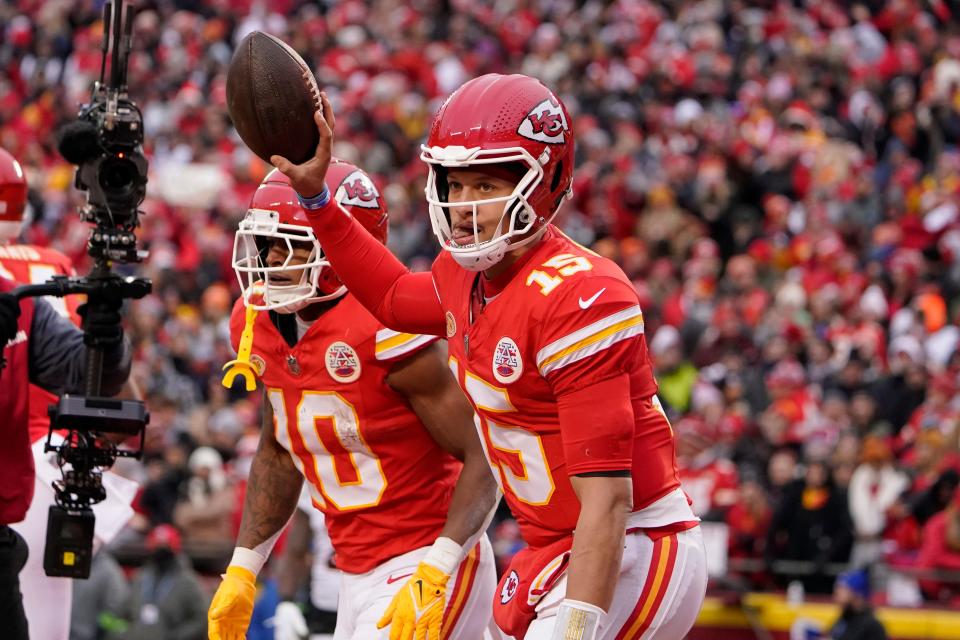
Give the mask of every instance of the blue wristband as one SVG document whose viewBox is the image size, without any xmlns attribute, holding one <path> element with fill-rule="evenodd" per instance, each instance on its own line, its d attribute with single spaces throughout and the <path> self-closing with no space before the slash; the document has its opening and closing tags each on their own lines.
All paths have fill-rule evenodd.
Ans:
<svg viewBox="0 0 960 640">
<path fill-rule="evenodd" d="M 317 195 L 309 197 L 304 197 L 298 193 L 297 196 L 301 206 L 307 210 L 316 210 L 324 207 L 330 202 L 330 191 L 325 183 L 323 190 Z"/>
</svg>

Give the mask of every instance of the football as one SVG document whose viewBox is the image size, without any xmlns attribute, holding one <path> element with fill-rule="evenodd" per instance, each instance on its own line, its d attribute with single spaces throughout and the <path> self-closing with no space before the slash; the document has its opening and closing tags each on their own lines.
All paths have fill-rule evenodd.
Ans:
<svg viewBox="0 0 960 640">
<path fill-rule="evenodd" d="M 228 110 L 237 131 L 246 145 L 268 164 L 272 155 L 280 155 L 299 165 L 314 155 L 319 137 L 313 117 L 320 104 L 319 88 L 312 72 L 300 55 L 283 41 L 271 35 L 255 31 L 245 37 L 236 49 L 228 68 L 226 92 Z"/>
</svg>

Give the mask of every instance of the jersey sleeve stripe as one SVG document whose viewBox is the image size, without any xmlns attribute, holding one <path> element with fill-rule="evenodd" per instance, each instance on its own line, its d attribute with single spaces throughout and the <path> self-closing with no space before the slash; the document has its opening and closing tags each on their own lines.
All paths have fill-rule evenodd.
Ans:
<svg viewBox="0 0 960 640">
<path fill-rule="evenodd" d="M 376 336 L 376 342 L 378 345 L 381 343 L 400 336 L 408 336 L 412 334 L 406 334 L 386 328 L 384 328 L 377 331 Z"/>
<path fill-rule="evenodd" d="M 539 351 L 537 355 L 537 366 L 543 376 L 550 371 L 593 354 L 621 340 L 643 333 L 644 325 L 642 313 L 638 305 L 634 305 L 591 324 L 553 342 Z"/>
<path fill-rule="evenodd" d="M 394 333 L 397 334 L 382 341 L 380 339 L 381 332 L 377 333 L 377 342 L 375 348 L 375 356 L 377 360 L 389 360 L 415 351 L 440 339 L 436 336 L 418 334 Z"/>
<path fill-rule="evenodd" d="M 642 321 L 626 321 L 622 328 L 614 327 L 585 341 L 583 346 L 563 352 L 544 364 L 540 369 L 541 374 L 545 376 L 553 371 L 593 355 L 623 340 L 639 335 L 643 333 Z"/>
</svg>

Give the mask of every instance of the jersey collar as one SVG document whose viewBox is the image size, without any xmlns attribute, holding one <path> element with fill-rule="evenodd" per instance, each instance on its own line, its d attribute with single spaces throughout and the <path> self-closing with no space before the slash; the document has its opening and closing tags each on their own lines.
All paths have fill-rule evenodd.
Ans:
<svg viewBox="0 0 960 640">
<path fill-rule="evenodd" d="M 556 236 L 552 224 L 544 233 L 542 239 L 521 256 L 502 273 L 491 279 L 487 279 L 483 274 L 480 275 L 479 282 L 480 294 L 489 301 L 499 295 L 514 278 L 518 274 L 525 268 L 534 256 L 540 254 L 548 242 Z"/>
</svg>

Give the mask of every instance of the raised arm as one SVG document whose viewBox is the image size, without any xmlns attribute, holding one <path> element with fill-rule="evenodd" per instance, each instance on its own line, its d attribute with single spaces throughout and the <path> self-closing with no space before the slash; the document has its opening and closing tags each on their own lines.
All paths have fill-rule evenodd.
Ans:
<svg viewBox="0 0 960 640">
<path fill-rule="evenodd" d="M 411 273 L 395 256 L 343 210 L 333 197 L 324 208 L 308 211 L 308 217 L 327 257 L 351 293 L 381 322 L 389 328 L 403 332 L 445 336 L 446 323 L 431 273 Z"/>
<path fill-rule="evenodd" d="M 321 93 L 322 111 L 316 111 L 315 118 L 320 137 L 314 157 L 299 166 L 280 156 L 273 156 L 271 160 L 278 169 L 290 178 L 291 184 L 301 197 L 301 201 L 326 257 L 352 294 L 376 317 L 389 328 L 404 332 L 445 336 L 444 315 L 430 274 L 410 272 L 388 249 L 369 234 L 339 206 L 326 185 L 326 175 L 332 156 L 332 145 L 335 120 L 332 108 L 325 94 Z"/>
</svg>

